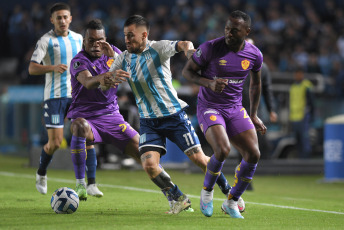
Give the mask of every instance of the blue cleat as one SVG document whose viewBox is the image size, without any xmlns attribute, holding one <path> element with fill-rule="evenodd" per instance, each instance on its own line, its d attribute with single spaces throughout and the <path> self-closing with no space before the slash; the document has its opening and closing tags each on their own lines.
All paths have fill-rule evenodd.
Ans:
<svg viewBox="0 0 344 230">
<path fill-rule="evenodd" d="M 240 213 L 238 207 L 237 202 L 231 199 L 232 200 L 225 200 L 222 205 L 221 208 L 224 213 L 225 211 L 225 214 L 229 214 L 231 218 L 237 218 L 244 219 L 244 218 Z"/>
<path fill-rule="evenodd" d="M 207 217 L 211 217 L 213 213 L 213 190 L 210 192 L 203 189 L 202 189 L 201 193 L 200 206 L 201 212 Z M 208 203 L 202 201 L 206 200 L 209 201 Z"/>
</svg>

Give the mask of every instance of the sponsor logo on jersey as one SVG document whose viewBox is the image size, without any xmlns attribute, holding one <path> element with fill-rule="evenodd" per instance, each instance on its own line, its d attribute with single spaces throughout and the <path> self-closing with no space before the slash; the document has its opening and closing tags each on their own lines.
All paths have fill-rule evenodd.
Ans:
<svg viewBox="0 0 344 230">
<path fill-rule="evenodd" d="M 216 114 L 220 114 L 216 111 L 214 110 L 208 110 L 204 112 L 204 115 L 212 113 Z"/>
<path fill-rule="evenodd" d="M 225 60 L 220 60 L 219 63 L 219 65 L 224 66 L 226 65 L 227 61 Z"/>
<path fill-rule="evenodd" d="M 229 79 L 228 83 L 231 84 L 239 84 L 243 82 L 245 80 L 241 79 Z"/>
<path fill-rule="evenodd" d="M 108 67 L 112 67 L 111 66 L 114 61 L 113 57 L 112 59 L 111 57 L 107 62 Z"/>
<path fill-rule="evenodd" d="M 250 63 L 246 58 L 245 60 L 241 61 L 241 65 L 244 70 L 245 70 L 249 67 Z"/>
<path fill-rule="evenodd" d="M 214 115 L 211 115 L 210 118 L 211 121 L 216 121 L 217 119 L 218 118 Z"/>
</svg>

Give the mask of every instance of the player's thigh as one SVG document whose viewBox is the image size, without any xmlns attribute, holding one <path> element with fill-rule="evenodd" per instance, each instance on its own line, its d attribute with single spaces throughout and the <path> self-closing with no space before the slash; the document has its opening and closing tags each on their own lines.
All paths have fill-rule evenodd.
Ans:
<svg viewBox="0 0 344 230">
<path fill-rule="evenodd" d="M 129 141 L 125 148 L 124 153 L 130 156 L 134 159 L 139 163 L 141 163 L 139 149 L 139 137 L 141 137 L 137 134 Z"/>
<path fill-rule="evenodd" d="M 230 144 L 227 133 L 224 126 L 221 124 L 217 124 L 209 127 L 208 128 L 205 135 L 206 139 L 216 154 L 217 153 L 225 153 L 229 154 L 230 148 Z"/>
<path fill-rule="evenodd" d="M 48 137 L 48 141 L 51 143 L 61 143 L 63 139 L 63 128 L 49 128 L 48 130 L 47 128 Z"/>
<path fill-rule="evenodd" d="M 259 159 L 260 155 L 257 134 L 255 129 L 250 129 L 236 135 L 232 137 L 231 137 L 230 141 L 241 154 L 246 161 L 255 161 Z"/>
</svg>

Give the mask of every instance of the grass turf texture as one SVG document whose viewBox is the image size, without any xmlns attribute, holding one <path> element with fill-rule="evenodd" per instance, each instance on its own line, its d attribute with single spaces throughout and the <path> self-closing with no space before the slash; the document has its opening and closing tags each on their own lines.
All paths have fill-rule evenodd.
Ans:
<svg viewBox="0 0 344 230">
<path fill-rule="evenodd" d="M 164 214 L 169 208 L 166 199 L 142 170 L 136 171 L 113 171 L 97 170 L 97 180 L 99 187 L 104 193 L 104 198 L 89 197 L 86 202 L 81 202 L 76 213 L 68 215 L 55 214 L 50 206 L 50 198 L 55 189 L 66 186 L 75 188 L 74 172 L 49 169 L 48 174 L 48 195 L 42 195 L 35 190 L 35 173 L 36 169 L 27 167 L 29 159 L 0 155 L 0 176 L 1 180 L 0 193 L 0 229 L 141 229 L 209 229 L 343 229 L 344 223 L 344 184 L 327 184 L 317 183 L 323 176 L 255 176 L 254 181 L 254 192 L 247 191 L 243 197 L 246 202 L 246 210 L 244 214 L 245 220 L 233 219 L 221 212 L 221 204 L 225 198 L 218 188 L 215 188 L 214 203 L 214 215 L 210 218 L 204 217 L 199 210 L 199 196 L 203 180 L 203 174 L 186 174 L 181 172 L 168 170 L 173 180 L 185 193 L 189 193 L 195 213 L 182 212 L 178 215 L 170 215 Z M 226 175 L 229 181 L 233 183 L 233 175 Z"/>
</svg>

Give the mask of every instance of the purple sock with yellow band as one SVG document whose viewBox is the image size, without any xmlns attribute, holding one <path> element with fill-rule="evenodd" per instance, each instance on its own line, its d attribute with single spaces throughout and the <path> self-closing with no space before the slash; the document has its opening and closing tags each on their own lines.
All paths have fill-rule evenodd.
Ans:
<svg viewBox="0 0 344 230">
<path fill-rule="evenodd" d="M 224 162 L 225 161 L 221 162 L 216 159 L 214 154 L 213 154 L 208 163 L 203 186 L 203 189 L 209 191 L 213 190 L 213 188 L 221 172 Z"/>
<path fill-rule="evenodd" d="M 252 179 L 255 172 L 256 171 L 257 163 L 248 163 L 243 158 L 235 173 L 235 181 L 230 193 L 231 195 L 229 199 L 233 197 L 234 200 L 237 200 L 244 192 L 247 188 Z"/>
<path fill-rule="evenodd" d="M 85 174 L 86 156 L 86 138 L 80 137 L 72 136 L 71 143 L 71 149 L 72 161 L 74 166 L 74 170 L 76 179 L 81 179 L 85 178 Z"/>
</svg>

